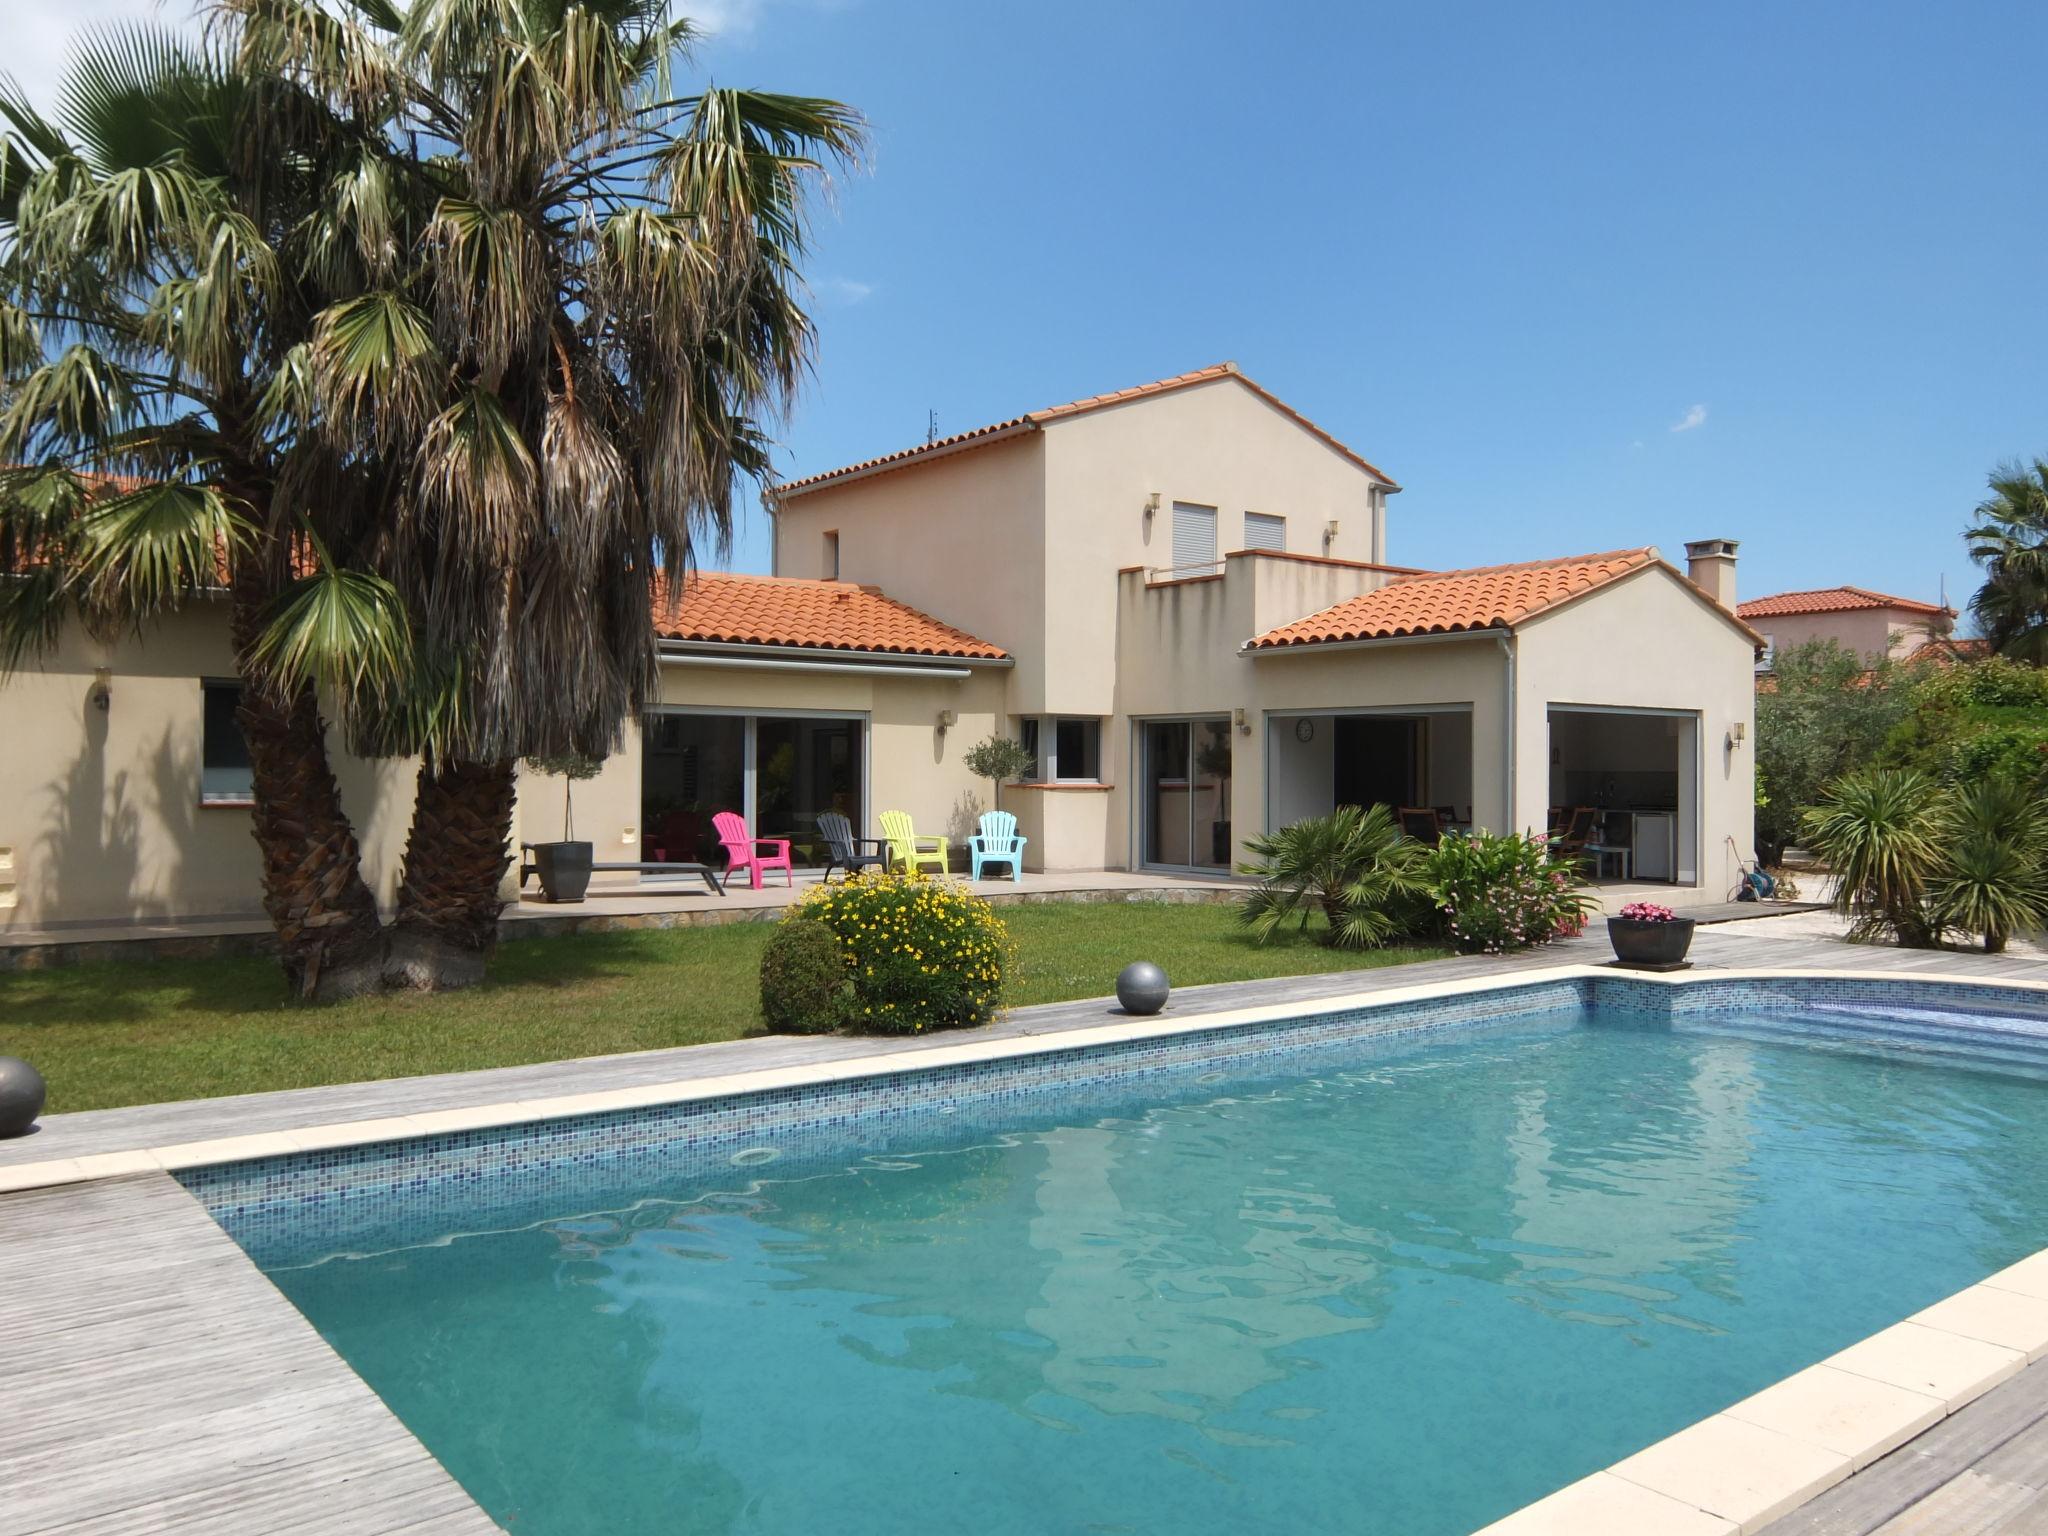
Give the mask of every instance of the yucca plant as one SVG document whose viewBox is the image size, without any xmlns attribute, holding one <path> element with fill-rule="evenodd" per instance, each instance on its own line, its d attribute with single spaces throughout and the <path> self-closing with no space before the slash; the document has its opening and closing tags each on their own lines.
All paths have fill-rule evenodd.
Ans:
<svg viewBox="0 0 2048 1536">
<path fill-rule="evenodd" d="M 2048 808 L 2032 783 L 2009 774 L 1995 774 L 1958 786 L 1945 797 L 1936 820 L 1941 850 L 1939 866 L 1928 886 L 1928 904 L 1939 926 L 1981 935 L 1986 952 L 2002 952 L 2010 935 L 2048 927 Z"/>
<path fill-rule="evenodd" d="M 1389 806 L 1376 805 L 1368 809 L 1343 805 L 1327 816 L 1305 818 L 1270 834 L 1245 840 L 1253 859 L 1240 870 L 1261 882 L 1239 905 L 1239 918 L 1263 944 L 1283 925 L 1291 921 L 1304 933 L 1319 912 L 1325 920 L 1324 942 L 1341 948 L 1379 947 L 1410 932 L 1424 909 L 1422 870 L 1426 849 L 1402 833 Z"/>
<path fill-rule="evenodd" d="M 1839 778 L 1804 819 L 1805 837 L 1835 876 L 1834 909 L 1852 919 L 1851 937 L 1863 940 L 1888 936 L 1905 945 L 1924 946 L 1937 942 L 1941 924 L 1927 902 L 1927 887 L 1941 867 L 1943 822 L 1938 785 L 1915 770 L 1864 769 Z"/>
</svg>

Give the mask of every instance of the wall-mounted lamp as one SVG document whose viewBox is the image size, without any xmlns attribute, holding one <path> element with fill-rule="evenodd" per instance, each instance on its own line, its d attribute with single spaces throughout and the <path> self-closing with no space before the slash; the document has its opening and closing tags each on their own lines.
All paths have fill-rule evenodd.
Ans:
<svg viewBox="0 0 2048 1536">
<path fill-rule="evenodd" d="M 1156 491 L 1149 494 L 1143 509 L 1144 515 L 1148 528 L 1160 510 L 1161 500 L 1160 494 Z"/>
<path fill-rule="evenodd" d="M 1249 735 L 1252 731 L 1252 726 L 1247 716 L 1247 712 L 1242 706 L 1234 709 L 1233 717 L 1236 728 L 1240 734 Z"/>
<path fill-rule="evenodd" d="M 942 732 L 948 729 L 957 723 L 957 713 L 950 709 L 945 709 L 938 712 L 936 718 L 936 728 Z"/>
<path fill-rule="evenodd" d="M 111 683 L 112 673 L 110 667 L 99 667 L 94 669 L 94 681 L 88 697 L 92 705 L 103 713 L 109 712 L 111 699 Z"/>
<path fill-rule="evenodd" d="M 1743 721 L 1736 721 L 1731 726 L 1726 737 L 1726 745 L 1731 751 L 1746 740 L 1747 723 Z"/>
<path fill-rule="evenodd" d="M 1334 544 L 1339 534 L 1340 524 L 1337 519 L 1331 519 L 1326 522 L 1323 534 L 1323 547 L 1326 555 Z"/>
</svg>

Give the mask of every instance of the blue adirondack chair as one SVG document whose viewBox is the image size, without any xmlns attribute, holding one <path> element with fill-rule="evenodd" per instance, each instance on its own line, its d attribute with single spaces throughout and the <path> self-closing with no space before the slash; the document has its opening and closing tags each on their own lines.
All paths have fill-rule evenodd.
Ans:
<svg viewBox="0 0 2048 1536">
<path fill-rule="evenodd" d="M 983 878 L 984 863 L 1006 864 L 1011 868 L 1013 881 L 1021 883 L 1023 850 L 1029 838 L 1017 835 L 1015 815 L 1006 812 L 990 811 L 980 818 L 978 834 L 969 839 L 969 846 L 972 878 L 977 881 Z"/>
</svg>

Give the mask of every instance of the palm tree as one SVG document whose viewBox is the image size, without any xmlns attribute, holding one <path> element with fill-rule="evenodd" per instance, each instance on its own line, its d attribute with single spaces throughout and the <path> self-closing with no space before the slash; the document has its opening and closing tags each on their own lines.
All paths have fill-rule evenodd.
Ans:
<svg viewBox="0 0 2048 1536">
<path fill-rule="evenodd" d="M 1305 932 L 1313 915 L 1320 911 L 1326 920 L 1326 943 L 1347 948 L 1379 946 L 1407 931 L 1419 912 L 1423 895 L 1422 866 L 1427 853 L 1422 844 L 1404 837 L 1389 806 L 1375 805 L 1368 810 L 1346 804 L 1327 816 L 1302 819 L 1270 834 L 1246 840 L 1255 861 L 1242 866 L 1242 873 L 1257 876 L 1261 882 L 1239 907 L 1239 917 L 1263 944 L 1290 918 Z"/>
<path fill-rule="evenodd" d="M 294 567 L 322 543 L 316 502 L 279 495 L 299 426 L 272 403 L 309 301 L 279 250 L 323 168 L 317 154 L 271 171 L 259 190 L 235 173 L 238 131 L 265 95 L 215 53 L 160 28 L 128 26 L 87 35 L 58 91 L 54 116 L 39 115 L 10 81 L 0 87 L 0 429 L 0 515 L 0 670 L 10 671 L 44 651 L 73 620 L 101 634 L 146 624 L 157 615 L 225 586 L 244 684 L 240 715 L 251 756 L 266 907 L 279 933 L 285 968 L 300 994 L 348 992 L 376 985 L 382 948 L 375 905 L 329 763 L 313 675 L 356 679 L 390 660 L 401 623 L 389 585 L 363 576 L 345 593 L 370 644 L 312 623 L 335 608 L 340 571 L 328 564 L 294 582 Z M 264 645 L 297 661 L 300 670 L 272 676 L 256 660 Z"/>
<path fill-rule="evenodd" d="M 515 762 L 521 755 L 603 757 L 659 686 L 652 607 L 700 548 L 729 545 L 736 478 L 768 471 L 766 425 L 785 409 L 812 356 L 813 330 L 799 299 L 812 186 L 829 166 L 852 164 L 864 145 L 859 117 L 834 101 L 719 89 L 676 95 L 670 79 L 693 34 L 667 0 L 345 0 L 222 0 L 239 25 L 244 70 L 283 81 L 357 127 L 360 165 L 322 211 L 309 258 L 354 291 L 317 314 L 299 372 L 327 462 L 387 466 L 359 554 L 366 569 L 399 590 L 412 623 L 416 671 L 400 710 L 377 688 L 348 711 L 355 738 L 378 751 L 424 753 L 417 815 L 401 887 L 397 942 L 420 977 L 476 968 L 494 940 Z"/>
<path fill-rule="evenodd" d="M 1940 928 L 1925 899 L 1928 884 L 1941 867 L 1943 822 L 1938 784 L 1917 770 L 1866 768 L 1846 774 L 1828 787 L 1817 806 L 1804 815 L 1805 835 L 1836 878 L 1833 908 L 1853 921 L 1851 936 L 1860 940 L 1889 935 L 1908 947 L 1927 947 L 1937 943 Z"/>
<path fill-rule="evenodd" d="M 2010 935 L 2048 926 L 2048 810 L 2035 785 L 2011 773 L 1993 773 L 1953 787 L 1943 802 L 1937 819 L 1942 849 L 1941 863 L 1929 886 L 1929 905 L 1941 926 L 1982 935 L 1985 952 L 2002 952 Z"/>
<path fill-rule="evenodd" d="M 225 581 L 232 603 L 269 907 L 301 995 L 475 980 L 494 943 L 519 756 L 602 756 L 657 683 L 651 604 L 702 544 L 729 540 L 734 477 L 766 472 L 765 422 L 785 407 L 811 356 L 812 330 L 798 298 L 812 178 L 861 149 L 859 118 L 836 103 L 728 90 L 673 96 L 669 71 L 691 33 L 664 0 L 423 0 L 410 8 L 382 0 L 222 0 L 226 59 L 146 28 L 88 43 L 54 127 L 9 88 L 0 102 L 10 132 L 0 153 L 0 458 L 34 466 L 0 478 L 0 660 L 16 666 L 75 618 L 102 628 L 141 622 Z M 381 934 L 327 757 L 320 694 L 333 698 L 356 750 L 421 759 L 395 925 Z"/>
<path fill-rule="evenodd" d="M 1971 611 L 1996 652 L 2036 666 L 2048 665 L 2048 460 L 2036 459 L 2030 465 L 2015 463 L 2000 466 L 1989 477 L 1990 496 L 1976 508 L 1977 521 L 1964 533 L 1973 559 L 1986 570 L 1986 581 L 1971 600 Z"/>
</svg>

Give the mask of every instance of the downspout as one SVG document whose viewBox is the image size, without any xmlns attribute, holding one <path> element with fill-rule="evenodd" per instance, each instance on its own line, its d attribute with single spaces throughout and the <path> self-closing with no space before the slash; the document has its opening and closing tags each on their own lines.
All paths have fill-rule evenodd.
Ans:
<svg viewBox="0 0 2048 1536">
<path fill-rule="evenodd" d="M 1505 822 L 1500 830 L 1505 834 L 1515 831 L 1516 804 L 1518 699 L 1517 694 L 1517 661 L 1513 631 L 1503 631 L 1497 635 L 1504 661 L 1504 687 L 1505 691 L 1504 770 Z"/>
</svg>

